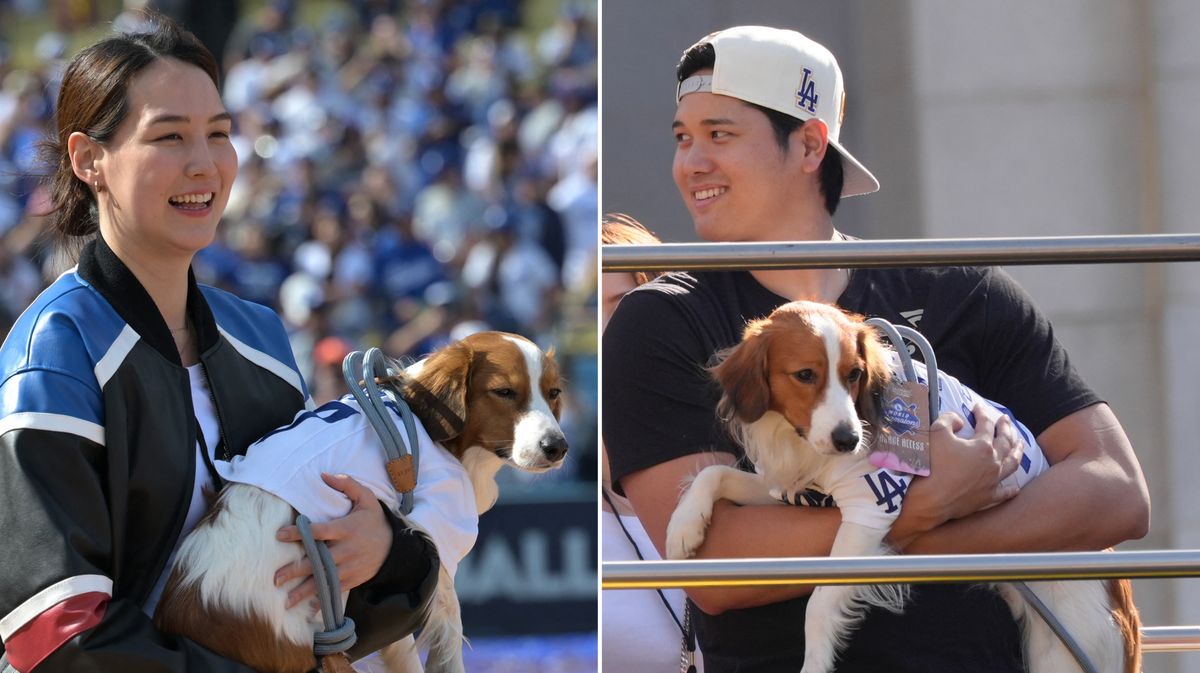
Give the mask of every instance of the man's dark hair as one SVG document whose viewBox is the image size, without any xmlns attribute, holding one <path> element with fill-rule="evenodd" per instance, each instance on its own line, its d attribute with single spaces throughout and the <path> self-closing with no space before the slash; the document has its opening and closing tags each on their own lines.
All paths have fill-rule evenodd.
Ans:
<svg viewBox="0 0 1200 673">
<path fill-rule="evenodd" d="M 834 214 L 840 201 L 844 178 L 841 153 L 830 145 L 820 166 L 819 183 L 820 192 L 825 202 L 825 208 L 830 215 Z M 711 42 L 700 42 L 684 52 L 677 67 L 677 81 L 681 82 L 700 70 L 710 70 L 714 68 L 716 58 L 715 49 Z M 777 144 L 785 154 L 789 151 L 789 139 L 792 133 L 804 123 L 802 119 L 753 103 L 743 101 L 748 105 L 764 113 L 770 122 Z"/>
</svg>

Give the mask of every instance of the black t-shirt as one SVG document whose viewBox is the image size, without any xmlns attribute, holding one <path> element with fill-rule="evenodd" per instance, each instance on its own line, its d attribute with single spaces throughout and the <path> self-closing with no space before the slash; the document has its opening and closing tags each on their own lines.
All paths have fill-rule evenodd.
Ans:
<svg viewBox="0 0 1200 673">
<path fill-rule="evenodd" d="M 622 301 L 606 329 L 603 344 L 603 434 L 616 491 L 626 475 L 678 457 L 715 449 L 742 456 L 714 416 L 719 391 L 704 369 L 716 351 L 737 344 L 747 321 L 765 316 L 787 300 L 761 286 L 749 272 L 671 273 L 631 292 Z M 1036 435 L 1068 414 L 1101 401 L 1076 374 L 1045 317 L 1008 275 L 996 269 L 949 267 L 932 269 L 857 269 L 837 304 L 848 310 L 916 327 L 929 339 L 938 357 L 938 366 L 983 396 L 1006 405 Z M 1019 633 L 1009 611 L 996 593 L 974 585 L 917 585 L 903 616 L 872 609 L 839 658 L 838 673 L 904 672 L 1011 673 L 1022 671 Z M 806 598 L 710 616 L 692 608 L 708 672 L 768 673 L 800 669 L 804 650 L 803 626 Z"/>
</svg>

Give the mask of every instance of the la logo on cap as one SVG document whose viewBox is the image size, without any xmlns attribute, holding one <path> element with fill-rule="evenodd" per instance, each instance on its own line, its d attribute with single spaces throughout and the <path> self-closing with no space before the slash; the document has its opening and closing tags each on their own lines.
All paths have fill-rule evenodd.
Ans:
<svg viewBox="0 0 1200 673">
<path fill-rule="evenodd" d="M 816 107 L 819 97 L 816 91 L 816 84 L 812 77 L 812 70 L 804 67 L 802 80 L 799 88 L 796 92 L 797 100 L 797 105 L 801 108 L 805 109 L 811 114 L 816 115 Z"/>
</svg>

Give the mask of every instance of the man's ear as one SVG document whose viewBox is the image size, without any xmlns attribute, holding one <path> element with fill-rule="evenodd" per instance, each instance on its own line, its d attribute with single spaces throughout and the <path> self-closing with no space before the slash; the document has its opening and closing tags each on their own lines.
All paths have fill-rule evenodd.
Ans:
<svg viewBox="0 0 1200 673">
<path fill-rule="evenodd" d="M 803 167 L 806 172 L 817 172 L 829 148 L 828 141 L 828 127 L 823 120 L 815 118 L 805 122 L 793 132 L 791 140 L 792 144 L 791 151 L 798 151 L 803 153 L 804 160 Z"/>
<path fill-rule="evenodd" d="M 103 147 L 94 139 L 82 132 L 73 132 L 68 137 L 66 150 L 71 162 L 73 172 L 82 181 L 99 192 L 103 186 L 103 180 L 101 168 L 103 161 Z"/>
</svg>

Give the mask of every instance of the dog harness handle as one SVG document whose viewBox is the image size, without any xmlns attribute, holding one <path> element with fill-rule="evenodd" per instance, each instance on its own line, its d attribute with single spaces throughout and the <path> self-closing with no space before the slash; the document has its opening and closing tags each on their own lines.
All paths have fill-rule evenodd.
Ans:
<svg viewBox="0 0 1200 673">
<path fill-rule="evenodd" d="M 921 333 L 912 328 L 902 325 L 894 325 L 886 320 L 877 317 L 868 319 L 866 323 L 879 329 L 893 345 L 900 360 L 906 381 L 917 381 L 918 377 L 910 355 L 904 344 L 905 339 L 912 342 L 921 351 L 925 361 L 928 379 L 930 424 L 936 419 L 940 409 L 940 386 L 938 382 L 938 373 L 936 356 L 930 343 Z"/>
<path fill-rule="evenodd" d="M 905 338 L 920 349 L 925 361 L 928 380 L 931 424 L 937 417 L 940 407 L 937 361 L 932 346 L 923 334 L 912 328 L 904 325 L 895 325 L 881 318 L 869 318 L 866 323 L 878 328 L 892 343 L 900 360 L 907 381 L 916 381 L 917 377 L 910 354 L 904 344 Z M 1077 642 L 1065 627 L 1024 581 L 1010 582 L 1070 651 L 1085 673 L 1099 673 L 1095 667 Z"/>
<path fill-rule="evenodd" d="M 325 542 L 313 539 L 310 520 L 301 513 L 294 521 L 300 532 L 305 551 L 312 565 L 325 631 L 314 633 L 314 654 L 321 656 L 340 654 L 354 645 L 357 639 L 354 621 L 344 615 L 344 608 L 342 604 L 340 582 L 335 564 Z"/>
<path fill-rule="evenodd" d="M 368 421 L 375 431 L 388 458 L 386 469 L 393 486 L 400 495 L 401 512 L 406 515 L 412 512 L 418 464 L 418 443 L 415 418 L 406 401 L 398 394 L 393 400 L 403 422 L 408 440 L 407 448 L 395 425 L 390 419 L 376 381 L 378 377 L 387 377 L 393 375 L 387 366 L 385 357 L 380 349 L 372 348 L 365 352 L 355 351 L 347 355 L 343 362 L 343 375 L 351 393 L 358 403 Z"/>
</svg>

